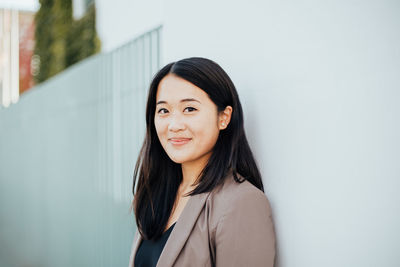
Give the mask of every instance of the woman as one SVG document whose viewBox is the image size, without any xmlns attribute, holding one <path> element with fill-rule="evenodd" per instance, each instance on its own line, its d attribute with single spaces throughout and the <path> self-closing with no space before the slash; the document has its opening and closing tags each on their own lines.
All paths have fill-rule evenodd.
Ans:
<svg viewBox="0 0 400 267">
<path fill-rule="evenodd" d="M 192 57 L 168 64 L 155 75 L 150 86 L 146 110 L 146 136 L 135 168 L 133 186 L 134 199 L 133 204 L 138 230 L 134 238 L 129 267 L 153 266 L 161 267 L 176 266 L 251 266 L 273 266 L 275 255 L 275 237 L 269 202 L 264 193 L 261 177 L 244 133 L 242 108 L 234 85 L 223 69 L 216 63 L 206 58 Z"/>
</svg>

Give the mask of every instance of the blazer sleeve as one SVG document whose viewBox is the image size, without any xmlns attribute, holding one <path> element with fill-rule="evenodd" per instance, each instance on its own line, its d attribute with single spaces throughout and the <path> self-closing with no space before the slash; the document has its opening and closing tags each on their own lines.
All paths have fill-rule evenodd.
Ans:
<svg viewBox="0 0 400 267">
<path fill-rule="evenodd" d="M 216 267 L 234 267 L 239 266 L 266 267 L 273 267 L 275 258 L 275 233 L 271 213 L 271 208 L 268 199 L 262 191 L 248 191 L 231 201 L 226 212 L 221 218 L 218 223 L 215 234 L 216 258 Z"/>
</svg>

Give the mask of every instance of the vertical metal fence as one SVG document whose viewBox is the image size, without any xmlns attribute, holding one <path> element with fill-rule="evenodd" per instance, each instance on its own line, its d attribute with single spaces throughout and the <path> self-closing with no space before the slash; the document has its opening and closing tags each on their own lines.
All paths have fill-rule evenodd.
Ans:
<svg viewBox="0 0 400 267">
<path fill-rule="evenodd" d="M 97 55 L 73 66 L 62 73 L 23 94 L 18 103 L 0 111 L 0 266 L 126 266 L 129 259 L 130 247 L 135 229 L 133 215 L 129 210 L 132 194 L 132 176 L 135 163 L 145 133 L 145 110 L 147 91 L 151 79 L 160 66 L 161 25 L 110 53 Z"/>
</svg>

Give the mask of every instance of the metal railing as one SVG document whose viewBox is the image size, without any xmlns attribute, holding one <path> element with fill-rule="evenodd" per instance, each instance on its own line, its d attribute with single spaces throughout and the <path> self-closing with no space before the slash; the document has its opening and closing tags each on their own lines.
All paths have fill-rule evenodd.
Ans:
<svg viewBox="0 0 400 267">
<path fill-rule="evenodd" d="M 135 226 L 133 216 L 129 211 L 132 194 L 132 178 L 134 166 L 145 132 L 145 108 L 147 92 L 150 80 L 160 66 L 160 48 L 161 26 L 142 35 L 112 52 L 91 57 L 23 94 L 18 103 L 0 111 L 0 210 L 0 266 L 127 266 Z"/>
</svg>

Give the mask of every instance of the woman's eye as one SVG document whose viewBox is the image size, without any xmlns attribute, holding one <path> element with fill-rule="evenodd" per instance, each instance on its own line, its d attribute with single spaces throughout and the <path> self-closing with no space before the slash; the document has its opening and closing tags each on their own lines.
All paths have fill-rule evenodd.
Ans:
<svg viewBox="0 0 400 267">
<path fill-rule="evenodd" d="M 158 113 L 163 114 L 166 112 L 161 112 L 162 111 L 166 111 L 167 112 L 168 111 L 164 108 L 162 108 L 158 110 Z"/>
<path fill-rule="evenodd" d="M 157 112 L 159 114 L 164 114 L 168 112 L 168 110 L 164 108 L 160 108 Z M 191 107 L 187 107 L 183 110 L 186 111 L 184 110 L 188 110 L 188 112 L 191 112 L 197 110 L 196 108 Z"/>
<path fill-rule="evenodd" d="M 186 107 L 185 110 L 188 109 L 189 109 L 189 112 L 192 111 L 198 110 L 196 108 L 190 107 Z"/>
</svg>

